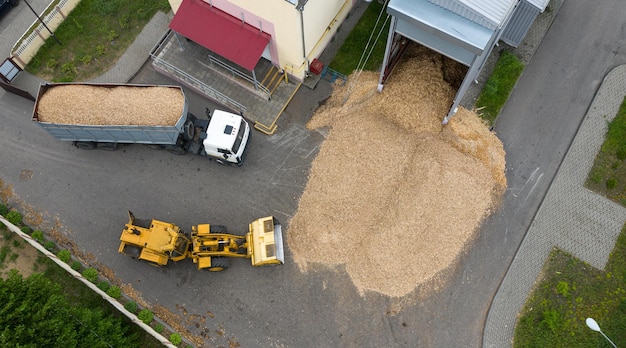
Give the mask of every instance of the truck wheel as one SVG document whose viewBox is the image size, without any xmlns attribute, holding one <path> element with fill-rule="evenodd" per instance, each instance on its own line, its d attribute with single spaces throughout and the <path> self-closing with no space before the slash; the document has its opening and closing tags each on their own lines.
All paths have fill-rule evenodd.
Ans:
<svg viewBox="0 0 626 348">
<path fill-rule="evenodd" d="M 184 125 L 183 128 L 183 138 L 187 141 L 188 141 L 194 138 L 195 134 L 195 127 L 192 121 L 191 120 L 187 120 Z"/>
<path fill-rule="evenodd" d="M 212 266 L 207 269 L 212 272 L 217 272 L 222 271 L 228 269 L 229 265 L 229 261 L 227 258 L 223 257 L 212 257 L 211 260 L 211 265 Z"/>
<path fill-rule="evenodd" d="M 92 150 L 96 148 L 98 143 L 86 141 L 77 141 L 73 143 L 77 148 L 85 150 Z"/>
<path fill-rule="evenodd" d="M 183 155 L 187 152 L 182 147 L 176 146 L 172 146 L 167 148 L 167 151 L 172 154 L 177 155 Z"/>
<path fill-rule="evenodd" d="M 98 143 L 97 146 L 100 149 L 107 151 L 115 151 L 117 148 L 117 143 Z"/>
</svg>

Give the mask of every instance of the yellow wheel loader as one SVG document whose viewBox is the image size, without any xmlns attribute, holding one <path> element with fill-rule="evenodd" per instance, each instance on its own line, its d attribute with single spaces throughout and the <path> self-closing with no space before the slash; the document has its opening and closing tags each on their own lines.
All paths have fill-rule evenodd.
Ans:
<svg viewBox="0 0 626 348">
<path fill-rule="evenodd" d="M 129 210 L 129 220 L 121 234 L 119 252 L 129 255 L 134 258 L 147 261 L 157 266 L 165 266 L 170 260 L 176 262 L 190 257 L 200 270 L 221 271 L 229 267 L 228 258 L 234 257 L 251 259 L 252 265 L 257 266 L 280 264 L 284 263 L 284 253 L 281 226 L 275 218 L 271 216 L 255 220 L 249 224 L 249 229 L 245 236 L 231 235 L 224 226 L 217 225 L 201 224 L 192 227 L 191 234 L 187 234 L 176 225 L 158 220 L 137 220 Z"/>
</svg>

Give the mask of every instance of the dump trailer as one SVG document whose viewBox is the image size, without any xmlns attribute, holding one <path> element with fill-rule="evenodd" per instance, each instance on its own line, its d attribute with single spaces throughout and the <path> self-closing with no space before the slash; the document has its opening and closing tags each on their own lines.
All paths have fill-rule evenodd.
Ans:
<svg viewBox="0 0 626 348">
<path fill-rule="evenodd" d="M 145 144 L 151 148 L 167 150 L 175 154 L 191 153 L 210 158 L 222 164 L 231 164 L 242 165 L 245 156 L 250 133 L 250 126 L 242 116 L 221 110 L 207 111 L 206 118 L 200 118 L 188 113 L 188 102 L 181 86 L 156 85 L 75 83 L 47 83 L 40 86 L 34 107 L 32 119 L 51 135 L 58 139 L 71 142 L 80 149 L 94 149 L 115 150 L 119 144 Z"/>
<path fill-rule="evenodd" d="M 229 268 L 229 258 L 249 258 L 253 266 L 284 264 L 284 253 L 281 224 L 272 216 L 258 219 L 249 224 L 248 232 L 243 235 L 237 235 L 229 234 L 226 227 L 220 225 L 200 224 L 192 227 L 190 233 L 183 231 L 176 225 L 158 220 L 141 220 L 134 217 L 133 213 L 128 211 L 129 220 L 122 232 L 118 251 L 133 258 L 146 261 L 156 266 L 165 266 L 170 261 L 176 262 L 185 259 L 192 259 L 199 270 L 220 271 Z"/>
</svg>

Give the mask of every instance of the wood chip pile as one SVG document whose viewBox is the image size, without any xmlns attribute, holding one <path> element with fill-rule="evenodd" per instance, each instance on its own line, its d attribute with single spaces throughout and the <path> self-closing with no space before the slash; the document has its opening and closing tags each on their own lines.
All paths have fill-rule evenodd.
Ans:
<svg viewBox="0 0 626 348">
<path fill-rule="evenodd" d="M 126 86 L 106 87 L 98 87 L 87 85 L 59 85 L 49 88 L 39 99 L 37 113 L 39 121 L 54 123 L 78 125 L 125 125 L 160 126 L 174 126 L 184 111 L 185 100 L 184 96 L 179 89 L 175 88 L 159 86 L 135 87 Z"/>
<path fill-rule="evenodd" d="M 447 112 L 455 92 L 442 78 L 441 59 L 432 59 L 433 53 L 425 49 L 416 49 L 397 67 L 381 93 L 377 93 L 378 73 L 363 72 L 346 102 L 342 104 L 350 85 L 336 89 L 327 103 L 318 110 L 309 124 L 309 128 L 330 127 L 330 132 L 312 166 L 308 183 L 300 200 L 298 209 L 290 224 L 287 242 L 295 260 L 304 272 L 310 263 L 332 265 L 343 264 L 356 287 L 362 294 L 368 290 L 394 297 L 404 296 L 450 267 L 475 235 L 482 221 L 498 202 L 506 186 L 503 144 L 482 122 L 475 113 L 462 109 L 445 127 L 440 124 Z"/>
</svg>

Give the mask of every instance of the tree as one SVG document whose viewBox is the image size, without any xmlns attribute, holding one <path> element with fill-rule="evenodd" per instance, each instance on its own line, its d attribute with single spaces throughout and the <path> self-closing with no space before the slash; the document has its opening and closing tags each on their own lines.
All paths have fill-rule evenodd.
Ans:
<svg viewBox="0 0 626 348">
<path fill-rule="evenodd" d="M 97 308 L 93 309 L 69 304 L 61 290 L 60 286 L 50 281 L 41 274 L 34 274 L 25 279 L 16 270 L 11 270 L 6 280 L 0 279 L 0 346 L 41 347 L 57 347 L 61 348 L 74 347 L 132 347 L 136 345 L 136 336 L 127 334 L 127 327 L 123 326 L 121 320 L 111 315 L 105 315 L 102 309 Z"/>
</svg>

